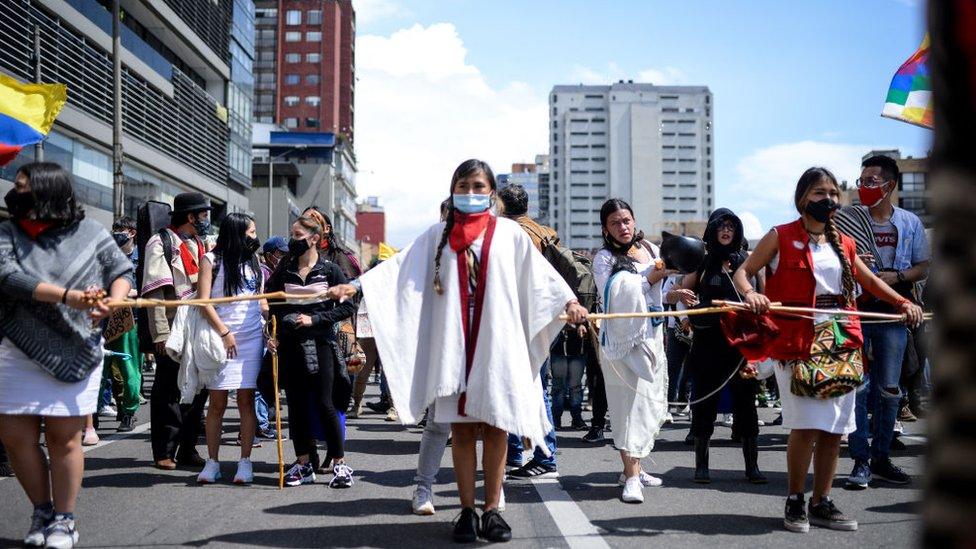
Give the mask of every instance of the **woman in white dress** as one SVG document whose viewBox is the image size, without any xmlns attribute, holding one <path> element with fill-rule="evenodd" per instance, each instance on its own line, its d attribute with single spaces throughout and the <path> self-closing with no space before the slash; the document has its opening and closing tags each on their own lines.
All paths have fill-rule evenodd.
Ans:
<svg viewBox="0 0 976 549">
<path fill-rule="evenodd" d="M 620 453 L 624 469 L 618 482 L 623 485 L 622 500 L 629 503 L 643 503 L 642 486 L 660 486 L 661 480 L 643 471 L 640 460 L 649 454 L 667 414 L 667 362 L 664 349 L 662 324 L 658 319 L 635 318 L 604 321 L 601 332 L 602 366 L 615 444 Z M 607 313 L 662 311 L 662 281 L 676 272 L 665 268 L 657 246 L 644 240 L 643 233 L 636 230 L 636 222 L 630 205 L 619 199 L 610 199 L 602 206 L 600 214 L 605 246 L 596 254 L 593 264 L 597 287 L 602 293 Z"/>
<path fill-rule="evenodd" d="M 229 390 L 236 390 L 240 415 L 239 438 L 241 446 L 241 455 L 233 482 L 237 484 L 250 484 L 254 478 L 250 456 L 257 423 L 254 402 L 255 389 L 264 351 L 265 340 L 263 326 L 268 313 L 268 302 L 262 299 L 203 307 L 203 312 L 210 324 L 220 335 L 227 352 L 228 360 L 214 378 L 207 383 L 210 399 L 206 420 L 206 436 L 209 456 L 197 480 L 201 484 L 213 483 L 221 477 L 218 456 L 221 441 L 222 421 L 227 406 Z M 260 247 L 253 218 L 243 213 L 230 213 L 222 221 L 214 251 L 205 255 L 200 267 L 198 294 L 215 298 L 228 296 L 245 296 L 263 293 L 264 281 L 256 254 Z"/>
<path fill-rule="evenodd" d="M 790 305 L 831 309 L 856 309 L 855 297 L 856 283 L 875 296 L 897 307 L 911 324 L 921 321 L 921 309 L 898 294 L 872 273 L 857 255 L 852 238 L 838 232 L 831 216 L 839 208 L 840 188 L 834 175 L 824 168 L 810 168 L 799 178 L 794 197 L 799 219 L 771 230 L 736 272 L 734 278 L 736 288 L 753 311 L 761 314 L 769 310 L 771 300 Z M 855 431 L 855 391 L 830 398 L 799 396 L 791 391 L 792 363 L 810 358 L 814 323 L 830 319 L 829 315 L 815 315 L 814 319 L 773 315 L 780 332 L 767 351 L 776 362 L 775 372 L 783 406 L 783 427 L 791 429 L 787 449 L 789 492 L 785 508 L 784 525 L 787 530 L 803 533 L 809 531 L 810 524 L 836 530 L 857 530 L 857 522 L 839 510 L 829 496 L 836 469 L 841 437 Z M 749 281 L 766 266 L 773 270 L 766 282 L 766 295 L 758 293 Z M 804 507 L 805 485 L 811 459 L 814 467 L 813 493 L 808 508 Z M 845 330 L 852 341 L 860 341 L 860 323 L 854 318 L 846 323 Z"/>
<path fill-rule="evenodd" d="M 103 226 L 87 218 L 73 191 L 70 174 L 55 163 L 33 163 L 22 166 L 16 174 L 14 187 L 4 198 L 12 219 L 0 225 L 0 435 L 18 479 L 33 507 L 30 530 L 22 542 L 27 546 L 72 547 L 79 539 L 73 514 L 84 471 L 82 435 L 87 416 L 95 411 L 102 370 L 102 329 L 92 321 L 104 319 L 109 313 L 105 301 L 124 299 L 129 291 L 132 265 Z M 48 457 L 39 446 L 42 422 Z M 101 295 L 87 288 L 108 289 L 109 298 L 103 301 Z"/>
</svg>

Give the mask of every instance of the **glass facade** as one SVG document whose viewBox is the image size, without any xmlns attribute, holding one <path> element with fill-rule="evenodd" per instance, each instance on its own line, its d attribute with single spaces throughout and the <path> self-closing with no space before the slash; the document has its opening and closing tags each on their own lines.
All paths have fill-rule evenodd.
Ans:
<svg viewBox="0 0 976 549">
<path fill-rule="evenodd" d="M 230 54 L 231 78 L 227 85 L 227 98 L 228 124 L 230 131 L 228 150 L 229 175 L 231 179 L 246 186 L 251 185 L 251 142 L 254 90 L 253 66 L 255 22 L 254 3 L 248 0 L 233 0 L 233 30 L 231 37 L 229 50 Z"/>
</svg>

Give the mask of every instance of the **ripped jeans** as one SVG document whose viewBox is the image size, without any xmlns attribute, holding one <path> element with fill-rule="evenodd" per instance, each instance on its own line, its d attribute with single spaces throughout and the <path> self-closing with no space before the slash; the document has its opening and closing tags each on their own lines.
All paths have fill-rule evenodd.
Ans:
<svg viewBox="0 0 976 549">
<path fill-rule="evenodd" d="M 893 431 L 902 395 L 899 383 L 907 340 L 907 328 L 900 324 L 864 324 L 862 328 L 865 345 L 865 356 L 870 356 L 867 375 L 856 393 L 856 432 L 849 434 L 848 443 L 851 457 L 856 460 L 885 459 L 889 457 Z M 869 406 L 873 417 L 870 423 L 868 418 Z M 871 440 L 870 447 L 868 441 L 869 436 Z"/>
</svg>

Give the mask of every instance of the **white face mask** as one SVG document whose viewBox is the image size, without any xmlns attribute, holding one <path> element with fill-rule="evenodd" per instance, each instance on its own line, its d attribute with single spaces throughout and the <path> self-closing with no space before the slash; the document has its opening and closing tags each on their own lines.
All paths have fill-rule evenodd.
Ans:
<svg viewBox="0 0 976 549">
<path fill-rule="evenodd" d="M 480 213 L 486 211 L 490 206 L 490 196 L 483 194 L 453 194 L 452 198 L 454 206 L 457 210 L 463 213 Z"/>
</svg>

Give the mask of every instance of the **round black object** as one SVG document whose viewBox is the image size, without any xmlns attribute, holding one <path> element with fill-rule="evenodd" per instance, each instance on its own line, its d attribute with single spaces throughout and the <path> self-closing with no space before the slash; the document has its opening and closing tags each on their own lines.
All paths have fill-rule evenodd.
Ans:
<svg viewBox="0 0 976 549">
<path fill-rule="evenodd" d="M 665 232 L 660 250 L 662 258 L 667 268 L 677 270 L 682 273 L 696 272 L 703 263 L 706 252 L 705 243 L 698 238 L 676 235 Z"/>
</svg>

